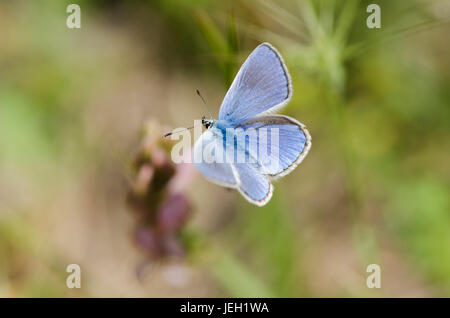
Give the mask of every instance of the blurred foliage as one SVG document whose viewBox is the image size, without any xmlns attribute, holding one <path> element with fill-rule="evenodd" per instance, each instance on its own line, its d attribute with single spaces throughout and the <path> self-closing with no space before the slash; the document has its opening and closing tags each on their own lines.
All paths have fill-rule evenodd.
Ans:
<svg viewBox="0 0 450 318">
<path fill-rule="evenodd" d="M 195 14 L 198 25 L 210 48 L 212 53 L 216 58 L 223 75 L 226 88 L 230 86 L 236 72 L 235 71 L 236 66 L 234 62 L 235 57 L 238 52 L 238 36 L 236 32 L 236 27 L 234 15 L 232 13 L 228 18 L 226 36 L 223 36 L 221 32 L 207 14 L 202 10 L 198 10 Z"/>
<path fill-rule="evenodd" d="M 213 277 L 217 286 L 212 295 L 259 297 L 332 296 L 390 296 L 409 295 L 450 296 L 450 71 L 450 47 L 448 40 L 450 9 L 447 1 L 376 1 L 382 7 L 382 29 L 370 29 L 365 26 L 367 1 L 310 0 L 190 1 L 161 0 L 151 1 L 82 1 L 82 29 L 68 31 L 65 25 L 67 1 L 53 2 L 3 1 L 0 5 L 0 239 L 0 296 L 79 296 L 65 288 L 65 264 L 74 261 L 52 239 L 51 232 L 69 222 L 53 219 L 60 215 L 69 218 L 71 205 L 82 211 L 89 208 L 92 225 L 100 216 L 103 223 L 124 213 L 119 202 L 112 186 L 124 182 L 119 175 L 128 173 L 113 165 L 107 142 L 120 144 L 114 135 L 94 131 L 111 119 L 110 114 L 118 114 L 120 125 L 105 126 L 127 132 L 136 106 L 125 97 L 127 112 L 123 112 L 124 105 L 113 105 L 117 92 L 127 91 L 136 85 L 129 74 L 150 74 L 136 78 L 144 81 L 154 77 L 162 82 L 158 88 L 166 95 L 152 98 L 151 108 L 167 114 L 166 100 L 180 100 L 180 86 L 194 92 L 193 83 L 201 77 L 223 85 L 217 96 L 223 96 L 242 62 L 260 41 L 268 41 L 280 50 L 293 77 L 294 99 L 282 112 L 297 118 L 309 128 L 313 139 L 312 151 L 294 173 L 278 182 L 272 202 L 262 208 L 254 208 L 235 195 L 232 204 L 215 201 L 208 208 L 199 203 L 191 208 L 200 216 L 231 213 L 232 219 L 219 224 L 219 232 L 207 233 L 189 224 L 187 243 L 192 254 L 187 262 Z M 381 264 L 384 288 L 378 293 L 365 288 L 365 267 L 371 263 Z M 80 293 L 85 296 L 102 296 L 102 289 L 91 288 Z M 215 199 L 221 189 L 209 185 L 207 195 Z M 104 247 L 114 245 L 108 240 L 97 242 L 96 229 L 92 241 Z M 183 75 L 183 84 L 177 86 L 170 80 Z M 167 116 L 157 118 L 166 125 Z M 119 218 L 119 229 L 125 227 Z"/>
</svg>

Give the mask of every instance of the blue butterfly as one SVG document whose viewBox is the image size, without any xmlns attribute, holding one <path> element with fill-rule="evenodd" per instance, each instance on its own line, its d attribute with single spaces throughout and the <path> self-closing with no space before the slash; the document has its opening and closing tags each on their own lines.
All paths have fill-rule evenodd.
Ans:
<svg viewBox="0 0 450 318">
<path fill-rule="evenodd" d="M 218 120 L 202 118 L 202 123 L 206 130 L 196 142 L 194 147 L 193 158 L 204 158 L 204 154 L 209 151 L 224 160 L 194 160 L 195 166 L 209 180 L 223 186 L 237 189 L 249 202 L 262 207 L 271 199 L 273 192 L 272 180 L 288 174 L 301 162 L 308 152 L 311 146 L 311 138 L 304 125 L 291 117 L 271 114 L 286 105 L 292 97 L 292 86 L 291 79 L 286 66 L 281 56 L 275 48 L 268 43 L 261 43 L 248 57 L 237 74 L 221 105 Z M 247 159 L 239 161 L 239 157 Z"/>
</svg>

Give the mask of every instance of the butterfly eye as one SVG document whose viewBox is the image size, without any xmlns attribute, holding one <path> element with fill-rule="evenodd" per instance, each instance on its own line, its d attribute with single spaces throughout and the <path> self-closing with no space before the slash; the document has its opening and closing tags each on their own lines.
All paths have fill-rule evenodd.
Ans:
<svg viewBox="0 0 450 318">
<path fill-rule="evenodd" d="M 212 123 L 211 121 L 207 119 L 203 116 L 202 119 L 202 125 L 207 129 L 209 129 L 211 127 Z"/>
</svg>

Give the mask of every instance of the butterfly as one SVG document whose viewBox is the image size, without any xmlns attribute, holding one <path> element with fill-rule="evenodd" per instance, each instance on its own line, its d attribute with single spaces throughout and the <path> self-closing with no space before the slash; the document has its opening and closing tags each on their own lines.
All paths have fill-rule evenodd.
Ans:
<svg viewBox="0 0 450 318">
<path fill-rule="evenodd" d="M 251 53 L 238 72 L 223 100 L 219 113 L 218 120 L 202 118 L 202 124 L 206 129 L 195 143 L 193 151 L 194 165 L 207 179 L 222 186 L 237 189 L 245 199 L 258 206 L 262 206 L 269 202 L 273 193 L 273 186 L 271 181 L 288 174 L 302 161 L 307 154 L 311 146 L 311 137 L 304 125 L 291 117 L 272 114 L 287 104 L 291 100 L 293 88 L 290 76 L 286 66 L 281 56 L 275 48 L 269 43 L 262 43 Z M 197 160 L 205 158 L 205 153 L 212 154 L 215 160 Z"/>
</svg>

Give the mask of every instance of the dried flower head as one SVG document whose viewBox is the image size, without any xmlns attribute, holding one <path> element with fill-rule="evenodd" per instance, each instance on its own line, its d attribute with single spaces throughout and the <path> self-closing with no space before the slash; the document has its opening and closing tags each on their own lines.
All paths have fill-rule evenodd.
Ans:
<svg viewBox="0 0 450 318">
<path fill-rule="evenodd" d="M 190 210 L 190 205 L 186 196 L 183 192 L 192 179 L 194 172 L 193 166 L 186 164 L 175 165 L 170 158 L 170 152 L 174 141 L 161 137 L 163 131 L 161 126 L 155 121 L 150 121 L 145 126 L 140 148 L 134 162 L 135 178 L 128 197 L 130 205 L 136 213 L 137 225 L 134 234 L 134 240 L 138 247 L 145 252 L 152 259 L 158 259 L 171 256 L 182 257 L 185 253 L 185 249 L 180 237 L 180 233 L 189 216 Z"/>
</svg>

